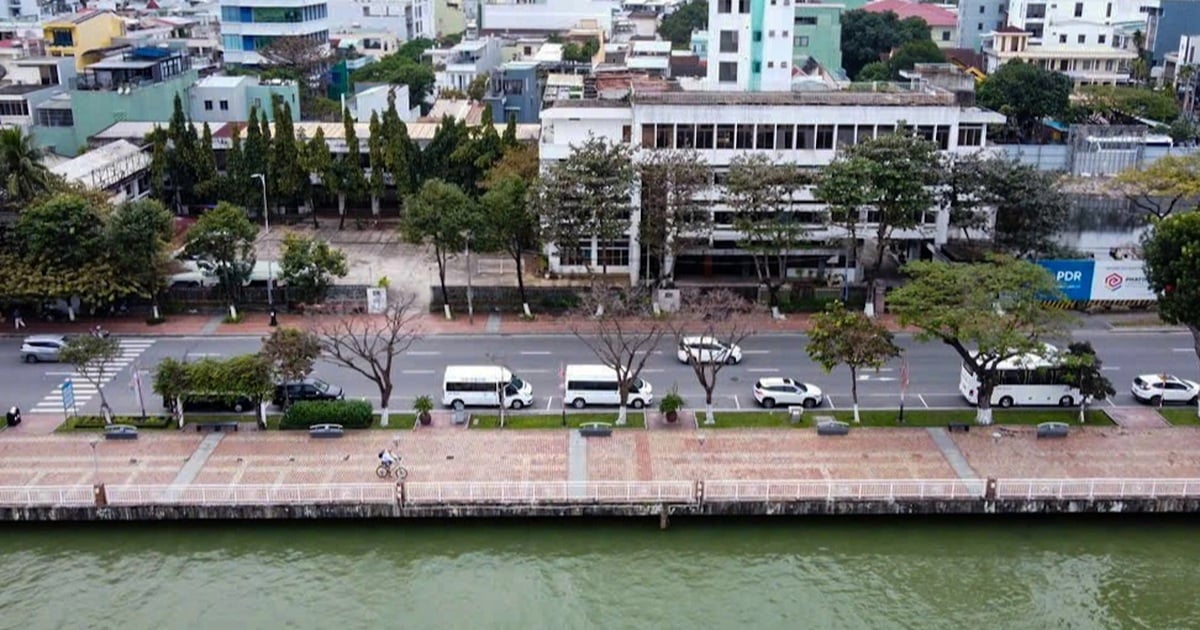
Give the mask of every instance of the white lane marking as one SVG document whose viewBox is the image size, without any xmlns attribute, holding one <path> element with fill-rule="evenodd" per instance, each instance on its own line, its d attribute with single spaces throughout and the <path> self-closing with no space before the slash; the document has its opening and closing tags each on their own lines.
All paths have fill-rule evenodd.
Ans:
<svg viewBox="0 0 1200 630">
<path fill-rule="evenodd" d="M 553 397 L 548 397 L 547 402 L 546 410 L 548 411 L 551 410 L 552 406 Z"/>
<path fill-rule="evenodd" d="M 520 351 L 519 354 L 527 356 L 537 356 L 550 355 L 552 351 Z"/>
<path fill-rule="evenodd" d="M 666 371 L 660 368 L 645 368 L 641 370 L 641 373 L 661 373 Z"/>
<path fill-rule="evenodd" d="M 780 371 L 779 369 L 775 368 L 750 368 L 745 371 L 755 373 L 776 373 Z"/>
<path fill-rule="evenodd" d="M 917 396 L 920 401 L 925 408 L 929 408 L 929 406 L 922 395 L 921 394 L 917 394 Z"/>
<path fill-rule="evenodd" d="M 439 351 L 410 351 L 406 354 L 417 356 L 434 356 L 439 355 L 442 353 Z"/>
<path fill-rule="evenodd" d="M 404 374 L 432 374 L 436 372 L 433 370 L 402 370 L 401 373 Z"/>
<path fill-rule="evenodd" d="M 1103 371 L 1117 371 L 1121 370 L 1121 368 L 1117 366 L 1102 366 L 1101 369 Z"/>
<path fill-rule="evenodd" d="M 536 369 L 514 368 L 522 374 L 539 374 L 550 373 L 552 370 L 544 369 Z"/>
<path fill-rule="evenodd" d="M 761 355 L 769 354 L 772 352 L 769 350 L 743 350 L 742 353 L 744 355 L 752 354 Z"/>
<path fill-rule="evenodd" d="M 832 398 L 832 397 L 827 394 L 826 395 L 826 400 L 829 405 L 830 409 L 834 410 L 838 409 L 837 408 Z"/>
<path fill-rule="evenodd" d="M 734 395 L 733 398 L 736 407 L 739 411 L 741 409 L 740 402 L 737 395 Z"/>
<path fill-rule="evenodd" d="M 1172 348 L 1173 353 L 1174 352 L 1195 352 L 1195 348 Z"/>
<path fill-rule="evenodd" d="M 219 357 L 224 356 L 223 353 L 201 352 L 203 353 L 187 353 L 187 356 L 194 357 Z"/>
</svg>

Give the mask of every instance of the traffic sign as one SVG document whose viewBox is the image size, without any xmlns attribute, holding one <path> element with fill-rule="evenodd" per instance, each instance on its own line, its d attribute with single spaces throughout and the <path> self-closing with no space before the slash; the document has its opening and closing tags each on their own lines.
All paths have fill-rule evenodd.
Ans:
<svg viewBox="0 0 1200 630">
<path fill-rule="evenodd" d="M 74 410 L 75 406 L 75 396 L 73 386 L 73 382 L 68 378 L 63 383 L 61 387 L 62 397 L 64 412 L 68 413 Z"/>
</svg>

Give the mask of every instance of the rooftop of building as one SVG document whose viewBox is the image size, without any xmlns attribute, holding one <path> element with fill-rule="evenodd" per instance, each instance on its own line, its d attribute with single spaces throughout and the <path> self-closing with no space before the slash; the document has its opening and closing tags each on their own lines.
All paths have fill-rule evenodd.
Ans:
<svg viewBox="0 0 1200 630">
<path fill-rule="evenodd" d="M 632 50 L 634 54 L 641 54 L 646 55 L 653 54 L 666 56 L 671 52 L 672 44 L 670 41 L 654 41 L 636 40 L 632 42 Z"/>
<path fill-rule="evenodd" d="M 931 89 L 913 89 L 909 84 L 897 83 L 860 83 L 843 90 L 815 90 L 780 92 L 676 91 L 661 90 L 650 92 L 634 89 L 631 97 L 636 102 L 652 104 L 697 105 L 730 105 L 753 106 L 792 105 L 843 106 L 851 105 L 868 106 L 942 106 L 955 104 L 955 95 L 945 90 Z"/>
<path fill-rule="evenodd" d="M 23 95 L 42 90 L 59 87 L 52 85 L 30 84 L 11 84 L 0 86 L 0 95 L 12 96 L 13 95 Z"/>
<path fill-rule="evenodd" d="M 234 88 L 250 81 L 257 83 L 257 77 L 251 76 L 241 76 L 214 75 L 201 78 L 193 85 L 200 88 L 214 88 L 225 89 Z"/>
<path fill-rule="evenodd" d="M 70 182 L 76 182 L 99 188 L 116 183 L 113 179 L 118 180 L 150 165 L 151 157 L 138 146 L 124 139 L 119 139 L 91 150 L 79 156 L 52 167 L 51 172 Z M 123 169 L 113 168 L 123 164 L 127 167 Z"/>
<path fill-rule="evenodd" d="M 908 0 L 877 0 L 863 6 L 863 10 L 870 12 L 881 13 L 889 11 L 896 13 L 902 19 L 912 17 L 918 17 L 924 20 L 929 26 L 945 28 L 957 26 L 957 16 L 954 12 L 934 4 L 919 3 Z"/>
<path fill-rule="evenodd" d="M 45 21 L 43 26 L 48 27 L 71 25 L 77 25 L 105 14 L 116 16 L 114 12 L 106 10 L 83 10 L 78 12 L 58 15 Z"/>
</svg>

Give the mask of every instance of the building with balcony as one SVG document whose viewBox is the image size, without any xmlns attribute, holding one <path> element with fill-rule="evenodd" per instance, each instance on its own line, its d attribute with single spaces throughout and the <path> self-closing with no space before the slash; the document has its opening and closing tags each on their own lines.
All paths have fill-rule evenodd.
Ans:
<svg viewBox="0 0 1200 630">
<path fill-rule="evenodd" d="M 306 37 L 323 46 L 328 46 L 330 33 L 327 2 L 317 2 L 313 0 L 221 0 L 221 43 L 225 64 L 262 66 L 266 61 L 259 52 L 278 39 L 284 37 Z"/>
<path fill-rule="evenodd" d="M 1158 26 L 1160 0 L 1114 0 L 1110 2 L 1051 2 L 1023 0 L 1010 0 L 1008 10 L 1008 25 L 985 35 L 983 39 L 983 53 L 987 56 L 988 73 L 1012 59 L 1020 59 L 1066 74 L 1077 84 L 1117 84 L 1129 82 L 1133 61 L 1137 56 L 1135 41 L 1141 33 L 1147 49 L 1152 50 Z"/>
<path fill-rule="evenodd" d="M 492 107 L 493 123 L 506 123 L 511 117 L 519 124 L 538 124 L 542 102 L 543 86 L 538 74 L 538 63 L 529 61 L 511 61 L 503 65 L 489 77 L 488 94 L 483 101 Z"/>
<path fill-rule="evenodd" d="M 435 69 L 435 85 L 439 90 L 452 89 L 465 92 L 475 77 L 489 74 L 501 64 L 500 39 L 488 37 L 483 39 L 463 41 L 448 49 L 433 51 L 429 53 L 433 56 Z"/>
<path fill-rule="evenodd" d="M 612 33 L 614 12 L 621 10 L 620 0 L 482 0 L 480 4 L 480 31 L 484 35 L 553 34 L 568 31 L 582 21 L 591 20 L 597 22 L 604 33 Z"/>
<path fill-rule="evenodd" d="M 277 97 L 290 106 L 293 121 L 300 120 L 299 87 L 295 82 L 276 79 L 263 81 L 258 76 L 228 76 L 218 75 L 199 79 L 188 89 L 187 104 L 190 119 L 195 122 L 243 122 L 248 120 L 251 110 L 260 116 L 265 112 L 269 120 L 274 120 L 272 105 Z"/>
<path fill-rule="evenodd" d="M 638 153 L 674 148 L 695 150 L 712 169 L 713 187 L 698 198 L 711 215 L 715 230 L 698 244 L 685 250 L 674 264 L 678 275 L 754 278 L 752 257 L 738 245 L 744 236 L 735 228 L 737 210 L 726 204 L 720 187 L 734 158 L 754 152 L 804 168 L 818 168 L 831 163 L 840 148 L 895 131 L 902 123 L 936 144 L 944 152 L 964 154 L 987 150 L 987 125 L 1003 123 L 1004 116 L 973 106 L 973 79 L 939 63 L 915 69 L 922 77 L 909 84 L 854 85 L 844 90 L 780 92 L 634 91 L 627 100 L 592 99 L 560 101 L 542 111 L 540 155 L 543 165 L 567 158 L 573 147 L 594 136 L 629 145 Z M 580 273 L 603 264 L 636 280 L 642 275 L 638 201 L 635 193 L 632 226 L 625 237 L 602 243 L 593 238 L 573 245 L 552 244 L 547 251 L 552 270 L 565 273 Z M 820 274 L 827 264 L 840 271 L 847 262 L 841 245 L 830 245 L 846 238 L 846 231 L 822 221 L 826 209 L 806 188 L 793 198 L 794 215 L 811 227 L 803 248 L 796 251 L 788 276 Z M 896 232 L 898 252 L 915 260 L 929 245 L 943 243 L 948 237 L 948 214 L 933 206 L 916 228 Z M 860 234 L 869 233 L 872 216 L 862 216 Z"/>
<path fill-rule="evenodd" d="M 794 6 L 773 0 L 714 0 L 709 3 L 707 78 L 706 88 L 717 91 L 757 92 L 786 91 L 791 88 L 793 54 Z"/>
<path fill-rule="evenodd" d="M 118 204 L 143 198 L 151 194 L 150 173 L 151 157 L 140 145 L 124 140 L 117 140 L 93 149 L 52 167 L 51 172 L 69 182 L 81 185 L 89 190 L 108 193 L 111 204 Z"/>
<path fill-rule="evenodd" d="M 61 15 L 44 22 L 43 27 L 46 53 L 53 57 L 74 57 L 77 70 L 81 71 L 90 64 L 103 58 L 113 44 L 113 39 L 126 35 L 126 25 L 124 20 L 113 11 L 84 11 L 77 13 Z"/>
</svg>

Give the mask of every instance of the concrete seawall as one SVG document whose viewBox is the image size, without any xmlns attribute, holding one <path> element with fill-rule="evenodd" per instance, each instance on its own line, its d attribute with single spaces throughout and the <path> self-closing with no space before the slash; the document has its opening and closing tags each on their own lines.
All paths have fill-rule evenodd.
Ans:
<svg viewBox="0 0 1200 630">
<path fill-rule="evenodd" d="M 580 503 L 498 504 L 494 503 L 405 505 L 382 503 L 330 503 L 267 505 L 179 505 L 61 506 L 0 506 L 0 522 L 148 521 L 219 520 L 299 520 L 493 518 L 590 518 L 611 517 L 634 518 L 658 517 L 663 528 L 672 516 L 885 516 L 1064 514 L 1163 514 L 1200 512 L 1200 498 L 1110 499 L 963 499 L 865 500 L 812 500 L 757 502 L 647 503 Z"/>
</svg>

